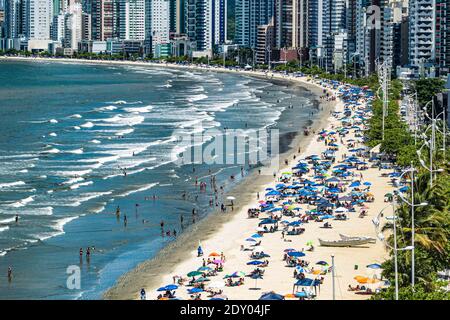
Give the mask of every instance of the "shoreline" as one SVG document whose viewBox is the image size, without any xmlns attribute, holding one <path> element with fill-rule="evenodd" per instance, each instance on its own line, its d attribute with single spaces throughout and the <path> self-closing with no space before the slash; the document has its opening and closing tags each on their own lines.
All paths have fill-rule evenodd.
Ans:
<svg viewBox="0 0 450 320">
<path fill-rule="evenodd" d="M 227 257 L 227 261 L 235 259 L 243 252 L 236 251 L 245 234 L 254 229 L 254 219 L 248 219 L 246 212 L 249 207 L 253 207 L 256 201 L 256 192 L 264 192 L 265 187 L 274 185 L 277 179 L 272 176 L 259 176 L 255 169 L 226 194 L 236 196 L 234 212 L 221 213 L 213 212 L 179 236 L 177 240 L 169 244 L 164 248 L 153 258 L 141 263 L 134 269 L 124 274 L 118 279 L 113 287 L 104 292 L 103 299 L 139 299 L 139 290 L 143 287 L 147 290 L 147 295 L 153 297 L 156 288 L 172 282 L 172 275 L 190 271 L 190 266 L 194 263 L 198 263 L 195 248 L 200 240 L 205 252 L 216 251 L 223 251 Z M 273 73 L 271 78 L 263 72 L 229 70 L 221 68 L 206 68 L 198 66 L 186 66 L 182 65 L 124 61 L 96 61 L 77 59 L 34 58 L 9 57 L 4 59 L 20 61 L 41 61 L 83 64 L 124 65 L 169 68 L 230 73 L 276 81 L 289 82 L 303 87 L 311 91 L 318 98 L 322 93 L 323 87 L 313 81 L 307 81 L 306 77 L 296 78 Z M 281 165 L 278 174 L 291 165 L 291 161 L 294 154 L 300 157 L 311 153 L 306 151 L 317 148 L 315 141 L 316 135 L 311 134 L 307 137 L 303 136 L 302 128 L 297 128 L 297 133 L 286 152 L 280 155 L 280 160 L 289 159 L 289 166 Z M 330 114 L 330 110 L 339 110 L 339 102 L 327 102 L 318 100 L 323 110 L 318 113 L 312 125 L 313 130 L 317 130 L 331 127 L 334 119 Z M 382 252 L 377 244 L 371 255 L 382 260 Z M 327 293 L 331 282 L 327 280 L 325 287 L 325 294 L 320 294 L 319 298 L 330 298 Z M 334 248 L 330 250 L 342 252 L 341 256 L 351 255 L 352 247 L 347 252 Z M 319 232 L 315 226 L 307 230 Z M 259 296 L 264 290 L 254 293 Z M 299 146 L 302 152 L 298 155 Z M 363 295 L 355 298 L 365 298 Z M 368 216 L 365 222 L 370 221 Z M 248 299 L 244 296 L 239 299 Z"/>
</svg>

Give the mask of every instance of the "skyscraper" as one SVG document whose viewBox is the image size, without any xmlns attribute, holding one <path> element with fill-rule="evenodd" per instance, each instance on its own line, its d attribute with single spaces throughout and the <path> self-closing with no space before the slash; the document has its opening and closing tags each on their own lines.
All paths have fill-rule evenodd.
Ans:
<svg viewBox="0 0 450 320">
<path fill-rule="evenodd" d="M 141 41 L 145 40 L 146 36 L 146 0 L 120 0 L 120 39 L 125 40 L 136 40 Z"/>
<path fill-rule="evenodd" d="M 268 25 L 273 17 L 274 13 L 274 0 L 236 0 L 235 11 L 235 43 L 242 46 L 254 48 L 256 47 L 258 30 L 258 26 Z"/>
<path fill-rule="evenodd" d="M 150 5 L 151 7 L 150 11 L 151 11 L 150 19 L 151 21 L 151 31 L 152 50 L 154 54 L 156 49 L 160 45 L 169 43 L 170 19 L 170 4 L 169 0 L 152 0 Z"/>
<path fill-rule="evenodd" d="M 213 50 L 215 45 L 222 44 L 226 41 L 226 0 L 186 0 L 186 30 L 188 38 L 191 44 L 191 51 L 198 51 Z"/>
<path fill-rule="evenodd" d="M 309 7 L 309 39 L 310 57 L 313 62 L 326 69 L 332 66 L 333 44 L 333 39 L 331 31 L 331 20 L 332 0 L 318 0 L 316 1 L 311 1 Z"/>
<path fill-rule="evenodd" d="M 11 39 L 18 38 L 25 35 L 25 22 L 26 18 L 25 13 L 25 0 L 5 0 L 5 20 L 4 24 L 5 24 L 4 32 L 5 38 Z"/>
<path fill-rule="evenodd" d="M 26 30 L 25 34 L 28 39 L 33 40 L 50 40 L 50 26 L 53 13 L 53 3 L 48 0 L 26 0 Z"/>
<path fill-rule="evenodd" d="M 277 47 L 282 48 L 306 48 L 308 43 L 309 5 L 309 0 L 275 0 L 275 8 L 274 19 L 276 42 Z"/>
<path fill-rule="evenodd" d="M 91 0 L 90 12 L 91 16 L 91 28 L 92 40 L 101 41 L 105 41 L 110 38 L 112 38 L 116 35 L 114 32 L 114 0 Z"/>
<path fill-rule="evenodd" d="M 409 0 L 409 15 L 410 19 L 409 28 L 409 50 L 410 64 L 415 67 L 421 69 L 427 64 L 428 66 L 434 62 L 436 58 L 435 28 L 436 16 L 436 9 L 435 0 Z"/>
</svg>

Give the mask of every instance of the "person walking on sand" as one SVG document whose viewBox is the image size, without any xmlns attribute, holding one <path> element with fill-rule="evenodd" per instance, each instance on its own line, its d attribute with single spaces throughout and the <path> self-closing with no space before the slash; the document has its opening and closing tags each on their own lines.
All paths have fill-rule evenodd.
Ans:
<svg viewBox="0 0 450 320">
<path fill-rule="evenodd" d="M 142 300 L 146 300 L 146 292 L 144 288 L 142 288 L 140 292 L 140 299 Z"/>
<path fill-rule="evenodd" d="M 12 279 L 12 272 L 13 274 L 12 267 L 10 266 L 8 267 L 8 271 L 7 276 L 8 274 L 8 280 L 11 281 Z"/>
</svg>

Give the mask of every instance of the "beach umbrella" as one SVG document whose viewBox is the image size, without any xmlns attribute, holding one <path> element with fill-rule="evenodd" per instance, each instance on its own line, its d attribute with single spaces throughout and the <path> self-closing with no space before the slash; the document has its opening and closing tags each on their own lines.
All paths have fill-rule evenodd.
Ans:
<svg viewBox="0 0 450 320">
<path fill-rule="evenodd" d="M 217 264 L 223 264 L 224 261 L 219 259 L 214 260 L 212 263 Z"/>
<path fill-rule="evenodd" d="M 371 186 L 373 184 L 369 182 L 364 182 L 364 185 L 369 186 Z"/>
<path fill-rule="evenodd" d="M 265 230 L 265 229 L 261 227 L 257 227 L 255 230 L 259 232 L 264 232 Z"/>
<path fill-rule="evenodd" d="M 296 266 L 297 271 L 301 273 L 305 273 L 306 271 L 304 268 L 299 265 Z"/>
<path fill-rule="evenodd" d="M 296 298 L 295 294 L 291 293 L 287 294 L 285 294 L 284 297 L 287 298 Z"/>
<path fill-rule="evenodd" d="M 213 252 L 209 254 L 209 257 L 218 256 L 220 256 L 220 254 L 216 252 Z"/>
<path fill-rule="evenodd" d="M 288 252 L 287 254 L 292 257 L 302 257 L 306 255 L 305 253 L 297 251 L 290 251 L 292 252 Z"/>
<path fill-rule="evenodd" d="M 367 268 L 374 269 L 380 269 L 383 267 L 379 264 L 375 263 L 374 264 L 370 264 L 366 266 Z"/>
<path fill-rule="evenodd" d="M 241 271 L 237 271 L 233 273 L 233 276 L 238 277 L 244 277 L 246 275 L 245 272 Z"/>
<path fill-rule="evenodd" d="M 245 240 L 245 241 L 254 242 L 255 242 L 257 241 L 253 238 L 248 238 L 246 239 Z"/>
<path fill-rule="evenodd" d="M 321 283 L 319 282 L 321 281 L 311 279 L 309 278 L 299 279 L 295 284 L 295 286 L 316 286 Z"/>
<path fill-rule="evenodd" d="M 203 272 L 197 271 L 192 271 L 188 273 L 187 276 L 189 277 L 193 277 L 198 276 L 203 274 Z"/>
<path fill-rule="evenodd" d="M 328 263 L 324 261 L 319 261 L 315 263 L 318 265 L 324 265 L 322 266 L 328 265 Z"/>
<path fill-rule="evenodd" d="M 348 211 L 349 210 L 343 207 L 340 207 L 336 209 L 335 212 L 338 213 L 343 213 Z"/>
<path fill-rule="evenodd" d="M 261 300 L 285 300 L 285 296 L 278 294 L 274 292 L 268 292 L 270 293 L 265 293 L 258 299 Z"/>
<path fill-rule="evenodd" d="M 261 238 L 262 236 L 258 234 L 255 234 L 250 237 L 254 238 Z"/>
<path fill-rule="evenodd" d="M 247 262 L 247 265 L 258 265 L 263 264 L 263 262 L 258 260 L 254 260 L 254 261 Z"/>
<path fill-rule="evenodd" d="M 258 279 L 262 279 L 262 275 L 256 273 L 252 275 L 251 278 L 254 279 L 255 279 L 255 287 L 252 289 L 256 289 L 254 290 L 258 289 L 257 286 L 257 281 Z"/>
<path fill-rule="evenodd" d="M 205 291 L 203 289 L 199 288 L 192 288 L 187 290 L 189 294 L 197 293 Z"/>
<path fill-rule="evenodd" d="M 355 181 L 351 183 L 349 187 L 351 188 L 355 187 L 359 187 L 361 185 L 359 181 Z"/>
<path fill-rule="evenodd" d="M 366 283 L 368 279 L 367 277 L 361 276 L 355 276 L 354 279 L 355 280 L 359 283 Z"/>
<path fill-rule="evenodd" d="M 284 252 L 285 252 L 298 251 L 292 248 L 287 248 L 289 249 L 285 249 Z"/>
<path fill-rule="evenodd" d="M 196 284 L 197 283 L 210 281 L 210 279 L 203 277 L 201 277 L 195 280 Z"/>
<path fill-rule="evenodd" d="M 178 289 L 178 286 L 173 284 L 170 284 L 163 287 L 160 287 L 160 288 L 156 290 L 158 291 L 170 291 Z"/>
<path fill-rule="evenodd" d="M 323 219 L 330 219 L 335 217 L 332 215 L 324 215 L 320 217 Z"/>
<path fill-rule="evenodd" d="M 203 272 L 207 271 L 211 271 L 213 269 L 207 266 L 203 266 L 205 267 L 200 267 L 197 271 Z"/>
<path fill-rule="evenodd" d="M 213 296 L 210 300 L 228 300 L 228 297 L 225 295 L 221 294 L 217 294 Z"/>
</svg>

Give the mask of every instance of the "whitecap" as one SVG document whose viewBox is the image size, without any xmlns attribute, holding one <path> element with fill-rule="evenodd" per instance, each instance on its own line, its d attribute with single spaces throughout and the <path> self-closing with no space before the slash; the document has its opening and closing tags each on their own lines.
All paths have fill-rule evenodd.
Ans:
<svg viewBox="0 0 450 320">
<path fill-rule="evenodd" d="M 78 189 L 80 187 L 90 185 L 94 183 L 92 181 L 88 181 L 86 182 L 75 184 L 71 186 L 70 185 L 70 189 L 75 190 L 73 189 Z"/>
<path fill-rule="evenodd" d="M 52 123 L 54 124 L 59 122 L 55 119 L 52 119 L 47 122 Z"/>
<path fill-rule="evenodd" d="M 101 142 L 101 141 L 94 139 L 89 142 L 96 144 L 100 144 Z"/>
<path fill-rule="evenodd" d="M 5 231 L 9 229 L 9 226 L 0 226 L 0 232 L 1 232 Z"/>
<path fill-rule="evenodd" d="M 65 151 L 68 153 L 75 154 L 82 154 L 84 152 L 83 148 L 81 148 L 79 149 Z"/>
<path fill-rule="evenodd" d="M 113 106 L 106 106 L 104 107 L 96 108 L 95 111 L 112 111 L 117 109 L 117 107 Z"/>
<path fill-rule="evenodd" d="M 69 117 L 71 118 L 81 118 L 83 117 L 79 114 L 74 114 Z"/>
<path fill-rule="evenodd" d="M 17 207 L 22 207 L 33 201 L 34 201 L 34 196 L 30 196 L 26 198 L 25 198 L 11 204 L 9 205 L 12 207 L 19 208 Z"/>
<path fill-rule="evenodd" d="M 188 101 L 192 103 L 193 102 L 194 102 L 206 99 L 208 98 L 208 96 L 204 94 L 200 94 L 198 95 L 194 95 L 187 98 Z"/>
<path fill-rule="evenodd" d="M 91 122 L 87 122 L 83 124 L 79 127 L 87 128 L 90 128 L 94 126 L 95 125 Z"/>
<path fill-rule="evenodd" d="M 57 134 L 53 132 L 49 134 L 49 136 L 56 137 L 57 135 Z"/>
<path fill-rule="evenodd" d="M 43 151 L 42 153 L 47 154 L 55 154 L 60 152 L 60 150 L 56 148 L 51 148 L 51 149 Z"/>
<path fill-rule="evenodd" d="M 0 189 L 13 187 L 18 186 L 25 185 L 25 182 L 21 181 L 15 181 L 17 182 L 4 183 L 0 184 Z"/>
<path fill-rule="evenodd" d="M 126 112 L 135 113 L 149 113 L 153 108 L 152 106 L 148 105 L 149 106 L 139 107 L 129 107 L 122 109 L 125 110 Z"/>
<path fill-rule="evenodd" d="M 81 128 L 78 126 L 77 126 L 72 127 L 76 130 L 80 130 Z"/>
<path fill-rule="evenodd" d="M 159 184 L 157 183 L 150 183 L 152 184 L 145 185 L 133 190 L 128 191 L 122 194 L 118 195 L 120 197 L 125 197 L 130 195 L 134 193 L 145 191 L 150 189 Z"/>
</svg>

